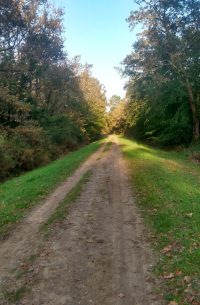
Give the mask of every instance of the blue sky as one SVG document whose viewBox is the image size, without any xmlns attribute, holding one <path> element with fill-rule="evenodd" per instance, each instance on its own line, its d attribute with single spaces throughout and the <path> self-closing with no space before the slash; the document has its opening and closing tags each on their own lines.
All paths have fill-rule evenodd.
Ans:
<svg viewBox="0 0 200 305">
<path fill-rule="evenodd" d="M 134 9 L 135 5 L 133 0 L 58 0 L 54 2 L 65 8 L 65 15 L 64 19 L 66 47 L 70 58 L 76 55 L 81 55 L 82 63 L 88 62 L 89 64 L 93 64 L 93 76 L 97 78 L 105 85 L 107 92 L 107 98 L 115 94 L 122 96 L 124 95 L 123 87 L 125 82 L 114 68 L 120 65 L 120 63 L 131 50 L 131 46 L 136 38 L 135 33 L 129 30 L 128 24 L 125 20 L 129 15 L 130 11 Z"/>
</svg>

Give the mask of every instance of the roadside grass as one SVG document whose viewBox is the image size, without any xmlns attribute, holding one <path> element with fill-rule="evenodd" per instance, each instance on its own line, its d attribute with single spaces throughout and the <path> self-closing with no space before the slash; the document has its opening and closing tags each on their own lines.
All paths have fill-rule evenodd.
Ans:
<svg viewBox="0 0 200 305">
<path fill-rule="evenodd" d="M 193 304 L 200 305 L 200 166 L 189 160 L 185 152 L 168 152 L 141 145 L 120 136 L 119 140 L 123 152 L 128 161 L 129 167 L 131 172 L 134 192 L 136 196 L 136 200 L 140 207 L 144 217 L 147 223 L 151 228 L 154 234 L 154 244 L 155 248 L 159 253 L 159 261 L 155 268 L 155 273 L 161 280 L 161 287 L 164 297 L 169 304 L 175 304 L 186 305 Z"/>
<path fill-rule="evenodd" d="M 68 214 L 70 205 L 79 197 L 83 189 L 84 185 L 88 182 L 91 175 L 91 171 L 89 169 L 89 171 L 85 173 L 76 186 L 72 188 L 72 190 L 68 193 L 64 199 L 50 216 L 46 222 L 42 224 L 40 228 L 40 233 L 41 231 L 46 239 L 50 235 L 53 225 L 65 219 L 67 214 Z"/>
<path fill-rule="evenodd" d="M 34 170 L 23 175 L 5 182 L 0 185 L 0 238 L 3 238 L 7 233 L 12 225 L 22 219 L 28 209 L 37 204 L 56 188 L 56 186 L 72 174 L 90 155 L 96 151 L 105 140 L 100 140 L 69 154 L 65 157 L 55 161 L 48 165 Z"/>
</svg>

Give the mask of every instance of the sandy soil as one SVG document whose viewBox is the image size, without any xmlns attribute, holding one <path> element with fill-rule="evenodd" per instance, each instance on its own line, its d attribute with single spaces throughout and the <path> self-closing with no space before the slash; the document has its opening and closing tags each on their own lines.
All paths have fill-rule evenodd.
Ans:
<svg viewBox="0 0 200 305">
<path fill-rule="evenodd" d="M 37 207 L 17 229 L 13 235 L 6 241 L 0 244 L 0 258 L 1 286 L 4 291 L 1 295 L 0 304 L 50 305 L 157 305 L 162 303 L 153 293 L 156 284 L 149 271 L 153 265 L 152 253 L 147 242 L 147 233 L 135 204 L 128 178 L 126 163 L 122 158 L 116 138 L 109 151 L 102 152 L 103 148 L 92 156 L 71 178 L 57 189 L 48 199 L 44 205 Z M 85 185 L 81 195 L 75 203 L 71 206 L 70 211 L 65 221 L 54 226 L 52 234 L 48 240 L 44 240 L 38 232 L 39 225 L 47 219 L 59 202 L 87 170 L 92 168 L 90 179 Z"/>
</svg>

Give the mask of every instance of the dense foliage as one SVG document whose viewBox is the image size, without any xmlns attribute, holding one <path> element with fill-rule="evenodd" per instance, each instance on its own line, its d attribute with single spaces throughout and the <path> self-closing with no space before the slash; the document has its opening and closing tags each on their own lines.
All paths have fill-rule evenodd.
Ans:
<svg viewBox="0 0 200 305">
<path fill-rule="evenodd" d="M 132 11 L 128 19 L 131 29 L 139 24 L 143 26 L 137 41 L 134 43 L 132 53 L 127 56 L 123 62 L 124 66 L 123 73 L 130 78 L 127 85 L 127 101 L 126 108 L 127 126 L 126 131 L 138 138 L 143 139 L 150 139 L 166 145 L 189 143 L 193 140 L 199 140 L 200 104 L 200 0 L 137 0 L 138 10 Z"/>
<path fill-rule="evenodd" d="M 105 109 L 105 91 L 99 82 L 91 76 L 90 65 L 82 66 L 77 58 L 69 60 L 63 47 L 63 41 L 62 34 L 63 30 L 62 19 L 63 14 L 62 10 L 56 8 L 46 0 L 0 0 L 0 7 L 0 179 L 41 165 L 76 147 L 82 143 L 97 139 L 101 134 L 104 123 Z"/>
<path fill-rule="evenodd" d="M 110 133 L 114 133 L 119 134 L 123 133 L 123 132 L 126 127 L 127 117 L 125 111 L 126 107 L 125 106 L 125 102 L 120 96 L 114 95 L 109 99 L 108 104 L 108 129 Z"/>
</svg>

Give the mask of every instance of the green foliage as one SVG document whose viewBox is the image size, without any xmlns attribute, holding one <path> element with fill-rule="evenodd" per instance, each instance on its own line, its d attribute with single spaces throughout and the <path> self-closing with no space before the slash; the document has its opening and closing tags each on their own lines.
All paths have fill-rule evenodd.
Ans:
<svg viewBox="0 0 200 305">
<path fill-rule="evenodd" d="M 129 81 L 127 85 L 127 131 L 137 135 L 141 140 L 147 138 L 158 142 L 167 145 L 186 143 L 187 144 L 193 139 L 199 139 L 199 131 L 200 111 L 199 106 L 200 86 L 200 52 L 198 46 L 200 42 L 200 18 L 195 14 L 200 8 L 200 0 L 195 1 L 191 0 L 185 1 L 180 0 L 174 1 L 142 0 L 138 2 L 138 10 L 132 11 L 128 20 L 131 28 L 138 24 L 143 24 L 144 31 L 140 33 L 139 38 L 133 46 L 133 52 L 124 59 L 124 74 L 129 77 Z"/>
<path fill-rule="evenodd" d="M 199 203 L 200 197 L 200 168 L 193 162 L 188 159 L 186 152 L 168 152 L 141 145 L 124 138 L 120 138 L 120 142 L 123 152 L 129 163 L 129 168 L 131 171 L 134 190 L 139 205 L 147 222 L 151 227 L 154 234 L 154 246 L 161 256 L 155 269 L 156 274 L 163 280 L 163 284 L 162 291 L 168 300 L 175 301 L 179 304 L 191 304 L 190 299 L 192 294 L 194 303 L 198 304 L 200 300 L 200 288 L 199 283 L 200 271 L 199 267 L 200 261 L 200 253 L 199 248 L 200 238 L 199 234 L 200 230 L 200 217 L 199 219 L 200 207 Z"/>
<path fill-rule="evenodd" d="M 85 124 L 84 126 L 87 131 L 89 139 L 91 140 L 95 140 L 99 138 L 104 129 L 105 121 L 105 114 L 106 102 L 105 91 L 104 87 L 100 84 L 98 80 L 92 77 L 90 69 L 91 67 L 87 64 L 83 67 L 83 71 L 80 75 L 80 87 L 83 93 L 85 101 L 86 101 L 86 106 L 87 110 L 85 114 Z"/>
<path fill-rule="evenodd" d="M 125 110 L 126 104 L 125 106 L 125 101 L 121 99 L 121 97 L 115 95 L 111 97 L 108 103 L 109 110 L 108 117 L 108 131 L 111 133 L 116 133 L 118 134 L 123 133 L 126 127 L 126 122 L 127 120 Z"/>
<path fill-rule="evenodd" d="M 188 144 L 191 142 L 192 128 L 192 120 L 190 116 L 190 112 L 187 104 L 180 104 L 180 105 L 174 112 L 171 116 L 167 116 L 167 119 L 163 125 L 163 129 L 161 130 L 157 140 L 160 143 L 164 145 L 169 145 Z M 174 107 L 174 104 L 171 105 Z"/>
<path fill-rule="evenodd" d="M 9 174 L 9 173 L 15 166 L 14 160 L 12 159 L 12 155 L 8 152 L 7 147 L 7 138 L 5 133 L 1 133 L 0 136 L 0 179 L 2 179 Z"/>
<path fill-rule="evenodd" d="M 164 88 L 161 92 L 151 100 L 142 101 L 142 95 L 140 100 L 135 100 L 133 96 L 127 101 L 126 109 L 127 133 L 134 136 L 136 139 L 152 141 L 162 145 L 169 145 L 190 144 L 192 137 L 192 118 L 189 106 L 186 97 L 181 97 L 181 93 L 176 95 L 176 91 L 169 91 Z"/>
<path fill-rule="evenodd" d="M 1 27 L 0 33 L 0 134 L 2 140 L 0 144 L 0 179 L 4 179 L 9 176 L 38 167 L 79 146 L 99 138 L 103 131 L 105 120 L 105 96 L 104 91 L 98 80 L 92 77 L 89 66 L 83 67 L 80 63 L 78 57 L 69 60 L 63 47 L 63 40 L 62 36 L 63 26 L 62 21 L 63 11 L 54 7 L 52 3 L 46 1 L 24 0 L 22 5 L 21 1 L 9 0 L 11 1 L 2 1 L 0 8 Z"/>
</svg>

